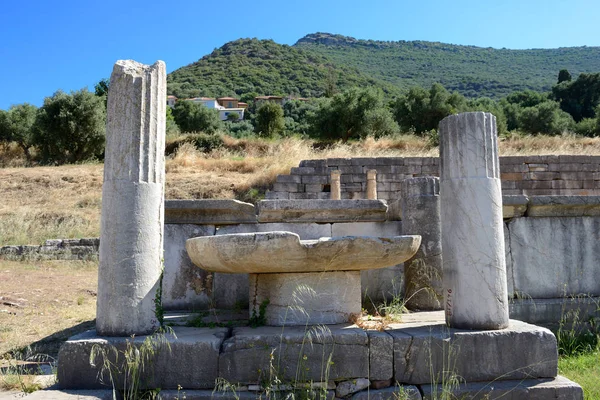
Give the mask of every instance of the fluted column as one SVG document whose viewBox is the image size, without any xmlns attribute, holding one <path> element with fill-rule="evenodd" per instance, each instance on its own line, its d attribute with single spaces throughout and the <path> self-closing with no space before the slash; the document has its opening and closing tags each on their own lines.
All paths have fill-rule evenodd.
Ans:
<svg viewBox="0 0 600 400">
<path fill-rule="evenodd" d="M 156 293 L 162 268 L 164 217 L 164 182 L 165 174 L 164 161 L 166 102 L 166 66 L 161 60 L 150 67 L 131 60 L 120 60 L 114 66 L 110 81 L 107 109 L 107 124 L 101 223 L 101 231 L 96 328 L 99 335 L 124 336 L 151 333 L 158 325 L 155 310 Z"/>
<path fill-rule="evenodd" d="M 471 112 L 446 117 L 439 125 L 440 143 L 440 193 L 441 199 L 444 301 L 446 320 L 450 327 L 468 329 L 500 329 L 508 326 L 508 307 L 500 174 L 497 139 L 496 119 L 491 113 Z"/>
</svg>

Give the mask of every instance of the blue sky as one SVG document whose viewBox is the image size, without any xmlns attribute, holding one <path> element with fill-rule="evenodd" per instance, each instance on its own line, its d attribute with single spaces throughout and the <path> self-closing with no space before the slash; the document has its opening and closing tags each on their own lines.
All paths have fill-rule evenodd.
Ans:
<svg viewBox="0 0 600 400">
<path fill-rule="evenodd" d="M 487 47 L 519 49 L 576 46 L 600 46 L 600 0 L 509 0 L 489 2 L 469 0 L 397 1 L 329 1 L 325 0 L 232 2 L 179 0 L 165 1 L 22 0 L 4 2 L 0 11 L 0 109 L 6 109 L 12 104 L 27 102 L 40 106 L 46 96 L 50 96 L 58 89 L 69 91 L 87 87 L 92 90 L 95 83 L 110 75 L 114 62 L 119 59 L 132 59 L 149 64 L 159 59 L 166 61 L 168 72 L 193 62 L 229 41 L 242 37 L 256 37 L 290 45 L 306 34 L 316 32 L 337 33 L 362 39 L 389 40 L 424 40 Z"/>
</svg>

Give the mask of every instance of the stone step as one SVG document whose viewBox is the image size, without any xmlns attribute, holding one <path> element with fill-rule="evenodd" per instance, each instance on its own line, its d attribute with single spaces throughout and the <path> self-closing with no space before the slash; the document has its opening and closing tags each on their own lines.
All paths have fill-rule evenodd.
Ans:
<svg viewBox="0 0 600 400">
<path fill-rule="evenodd" d="M 451 390 L 454 396 L 462 400 L 494 400 L 498 399 L 507 400 L 546 400 L 550 399 L 559 400 L 583 400 L 583 389 L 577 384 L 562 376 L 557 376 L 556 378 L 546 379 L 536 379 L 480 382 L 463 384 Z M 438 398 L 436 395 L 442 393 L 443 389 L 442 385 L 423 385 L 420 387 L 423 394 L 423 400 L 434 400 Z"/>
<path fill-rule="evenodd" d="M 404 323 L 390 324 L 385 331 L 365 330 L 350 324 L 324 326 L 207 328 L 173 327 L 174 335 L 166 335 L 148 364 L 145 380 L 149 388 L 176 389 L 180 385 L 188 389 L 213 389 L 216 377 L 223 378 L 232 383 L 255 384 L 278 377 L 282 382 L 342 380 L 365 378 L 375 381 L 391 380 L 405 384 L 424 385 L 444 379 L 442 371 L 449 371 L 466 382 L 513 380 L 539 378 L 554 378 L 557 374 L 557 347 L 555 337 L 549 330 L 511 319 L 509 328 L 496 331 L 470 331 L 447 328 L 443 322 L 443 314 L 438 312 L 408 314 Z M 62 389 L 94 389 L 107 387 L 98 381 L 99 361 L 94 367 L 89 364 L 90 354 L 94 346 L 109 350 L 115 348 L 122 352 L 129 341 L 140 347 L 146 337 L 98 337 L 93 330 L 69 339 L 61 348 L 58 365 L 58 379 Z M 106 373 L 103 382 L 110 382 Z"/>
</svg>

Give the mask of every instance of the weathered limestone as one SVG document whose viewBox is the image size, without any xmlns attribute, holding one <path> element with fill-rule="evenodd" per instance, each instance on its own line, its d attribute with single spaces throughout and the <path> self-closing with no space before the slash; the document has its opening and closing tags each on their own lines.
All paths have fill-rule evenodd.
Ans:
<svg viewBox="0 0 600 400">
<path fill-rule="evenodd" d="M 408 308 L 416 310 L 443 310 L 443 287 L 441 235 L 439 181 L 438 177 L 420 177 L 404 180 L 402 191 L 402 215 L 403 231 L 422 236 L 421 246 L 415 255 L 404 263 L 405 284 L 405 297 Z"/>
<path fill-rule="evenodd" d="M 551 378 L 556 376 L 558 355 L 556 337 L 547 329 L 510 319 L 509 328 L 493 331 L 461 330 L 446 327 L 443 323 L 434 324 L 422 322 L 399 324 L 391 324 L 386 331 L 394 338 L 394 379 L 398 382 L 413 384 L 429 384 L 433 382 L 441 382 L 443 373 L 450 371 L 468 382 L 522 379 L 533 378 Z"/>
<path fill-rule="evenodd" d="M 162 305 L 165 310 L 179 310 L 189 308 L 197 310 L 210 308 L 213 298 L 213 282 L 214 274 L 203 270 L 194 265 L 190 259 L 185 248 L 185 241 L 190 238 L 202 236 L 211 236 L 215 234 L 215 225 L 175 224 L 165 224 L 164 235 L 165 239 L 164 252 L 164 270 L 162 282 Z"/>
<path fill-rule="evenodd" d="M 165 200 L 165 224 L 202 224 L 225 225 L 257 222 L 255 207 L 251 204 L 231 199 L 209 200 L 211 199 L 201 199 L 197 200 Z"/>
<path fill-rule="evenodd" d="M 478 329 L 501 329 L 508 326 L 508 307 L 501 188 L 497 141 L 496 118 L 489 113 L 473 112 L 449 116 L 440 122 L 440 144 L 441 172 L 440 189 L 441 198 L 444 298 L 447 323 L 453 328 Z"/>
<path fill-rule="evenodd" d="M 246 327 L 234 328 L 232 336 L 223 343 L 219 361 L 219 376 L 233 383 L 257 383 L 274 375 L 284 382 L 295 381 L 299 375 L 305 381 L 338 380 L 361 377 L 368 377 L 368 338 L 365 331 L 355 326 L 346 324 L 342 325 L 318 326 L 307 327 L 303 326 L 270 327 L 268 326 L 256 328 Z M 272 364 L 275 370 L 269 369 Z"/>
<path fill-rule="evenodd" d="M 341 198 L 341 173 L 339 170 L 335 170 L 330 172 L 330 199 L 333 200 L 340 200 Z"/>
<path fill-rule="evenodd" d="M 301 200 L 263 200 L 258 203 L 258 222 L 316 222 L 325 223 L 329 222 L 376 221 L 386 221 L 387 205 L 385 201 L 379 200 L 355 200 L 346 199 L 342 200 L 315 200 L 311 201 Z"/>
<path fill-rule="evenodd" d="M 321 324 L 336 324 L 348 322 L 354 316 L 358 316 L 361 310 L 360 271 L 338 271 L 334 272 L 250 274 L 250 315 L 259 315 L 262 302 L 268 302 L 264 314 L 267 326 L 307 326 Z"/>
<path fill-rule="evenodd" d="M 531 217 L 581 217 L 585 216 L 596 217 L 600 216 L 600 196 L 532 196 L 529 201 L 529 206 L 526 214 Z"/>
<path fill-rule="evenodd" d="M 584 400 L 583 389 L 577 384 L 560 375 L 555 378 L 541 379 L 531 379 L 500 381 L 463 383 L 452 389 L 453 398 L 462 399 L 501 400 L 546 400 L 550 399 L 571 400 Z M 443 391 L 444 387 L 441 384 L 437 385 L 421 385 L 424 400 L 436 400 Z"/>
<path fill-rule="evenodd" d="M 600 230 L 600 218 L 590 217 L 539 217 L 513 219 L 508 225 L 512 261 L 514 265 L 512 273 L 514 281 L 514 291 L 520 293 L 521 297 L 538 299 L 545 298 L 558 298 L 582 294 L 593 296 L 600 296 L 600 287 L 598 283 L 598 261 L 600 257 L 600 242 L 597 237 Z"/>
<path fill-rule="evenodd" d="M 371 200 L 377 199 L 377 183 L 376 179 L 377 171 L 373 169 L 367 171 L 367 184 L 366 189 L 367 195 L 367 199 L 373 199 Z"/>
<path fill-rule="evenodd" d="M 162 268 L 164 204 L 164 162 L 165 128 L 166 68 L 164 62 L 159 61 L 151 67 L 129 60 L 116 62 L 113 70 L 108 98 L 106 144 L 102 201 L 101 233 L 96 327 L 100 335 L 115 336 L 141 335 L 152 331 L 159 325 L 155 315 L 155 299 Z"/>
<path fill-rule="evenodd" d="M 203 328 L 173 327 L 173 334 L 167 334 L 162 338 L 154 336 L 150 339 L 155 350 L 144 366 L 144 378 L 139 381 L 144 388 L 178 389 L 178 385 L 190 389 L 212 388 L 218 375 L 218 369 L 220 348 L 228 332 L 228 328 Z M 105 337 L 97 336 L 95 331 L 88 331 L 70 338 L 60 349 L 58 365 L 58 378 L 60 387 L 64 389 L 94 389 L 110 387 L 110 380 L 106 373 L 99 375 L 102 365 L 102 357 L 98 358 L 95 365 L 90 365 L 90 353 L 95 345 L 111 354 L 116 349 L 121 352 L 127 349 L 128 344 L 139 348 L 149 336 L 121 337 Z M 114 377 L 118 386 L 124 377 L 120 374 Z M 123 363 L 123 354 L 119 358 Z M 103 381 L 98 380 L 102 377 Z"/>
<path fill-rule="evenodd" d="M 504 195 L 506 196 L 502 196 L 502 204 L 503 218 L 506 219 L 520 217 L 524 216 L 528 208 L 529 198 L 524 195 L 516 195 L 508 196 Z"/>
<path fill-rule="evenodd" d="M 411 257 L 417 250 L 420 244 L 420 236 L 398 236 L 390 238 L 364 237 L 335 237 L 301 241 L 298 235 L 290 232 L 275 232 L 254 233 L 199 237 L 186 240 L 186 247 L 192 261 L 197 265 L 207 271 L 233 273 L 294 273 L 344 271 L 354 271 L 380 268 L 397 264 Z"/>
</svg>

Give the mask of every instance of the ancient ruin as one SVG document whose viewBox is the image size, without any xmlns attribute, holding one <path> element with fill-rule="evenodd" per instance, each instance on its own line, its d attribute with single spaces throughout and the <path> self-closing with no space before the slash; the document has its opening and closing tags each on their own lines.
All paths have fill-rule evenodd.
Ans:
<svg viewBox="0 0 600 400">
<path fill-rule="evenodd" d="M 502 213 L 519 214 L 523 201 L 502 203 L 493 115 L 484 113 L 468 113 L 449 117 L 441 123 L 441 179 L 438 196 L 437 180 L 429 178 L 403 183 L 405 198 L 390 206 L 384 200 L 340 199 L 340 174 L 331 173 L 331 200 L 265 200 L 256 207 L 241 203 L 170 202 L 164 227 L 165 268 L 161 290 L 157 291 L 160 280 L 159 258 L 162 244 L 162 189 L 139 190 L 147 183 L 162 185 L 162 157 L 146 151 L 130 165 L 126 156 L 135 145 L 160 143 L 164 134 L 164 120 L 153 117 L 153 85 L 141 84 L 152 80 L 144 71 L 165 70 L 160 62 L 151 67 L 120 61 L 114 69 L 135 70 L 126 93 L 117 92 L 122 99 L 149 96 L 130 111 L 130 102 L 117 109 L 113 91 L 121 91 L 124 86 L 111 83 L 110 119 L 126 114 L 138 116 L 142 126 L 125 132 L 150 132 L 136 141 L 124 134 L 127 145 L 107 146 L 107 159 L 119 159 L 106 167 L 126 187 L 135 187 L 121 196 L 114 195 L 109 178 L 104 201 L 113 201 L 111 210 L 103 211 L 100 278 L 103 301 L 98 303 L 99 328 L 70 338 L 60 350 L 58 372 L 61 389 L 102 389 L 112 395 L 111 384 L 122 387 L 125 376 L 111 376 L 99 360 L 90 364 L 90 353 L 99 348 L 123 351 L 130 345 L 141 351 L 147 331 L 166 308 L 185 310 L 165 317 L 171 326 L 145 360 L 141 388 L 160 389 L 159 398 L 256 398 L 300 391 L 309 398 L 393 399 L 434 399 L 444 389 L 464 398 L 512 398 L 516 399 L 583 398 L 581 387 L 557 374 L 557 341 L 551 330 L 508 318 L 508 298 Z M 419 265 L 428 265 L 430 281 L 407 282 L 407 292 L 415 285 L 432 288 L 432 297 L 417 298 L 415 307 L 437 309 L 441 287 L 445 312 L 417 312 L 403 315 L 402 321 L 391 321 L 381 330 L 365 328 L 344 320 L 369 299 L 397 294 L 394 279 L 404 277 L 399 263 L 416 252 L 420 242 L 408 229 L 423 237 L 423 243 L 406 279 L 418 272 Z M 319 317 L 321 324 L 281 325 L 284 312 L 300 323 L 293 294 L 296 289 L 327 296 L 303 309 Z M 240 313 L 247 305 L 258 327 L 226 324 L 227 315 Z M 132 172 L 136 164 L 156 173 L 142 178 Z M 341 310 L 334 319 L 322 318 L 324 306 Z M 217 210 L 232 209 L 229 217 L 216 218 Z M 206 313 L 195 318 L 190 309 L 202 310 Z M 192 319 L 201 323 L 194 326 L 184 326 Z M 217 379 L 230 385 L 216 388 Z M 127 245 L 108 237 L 109 232 Z M 442 265 L 443 287 L 438 277 Z M 525 231 L 527 223 L 514 227 Z"/>
</svg>

